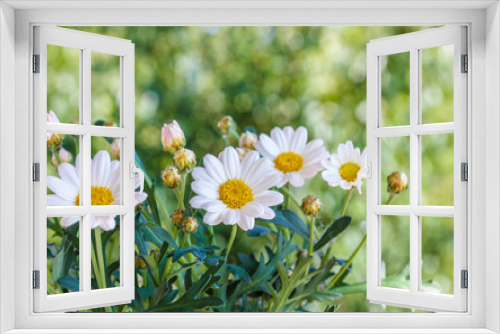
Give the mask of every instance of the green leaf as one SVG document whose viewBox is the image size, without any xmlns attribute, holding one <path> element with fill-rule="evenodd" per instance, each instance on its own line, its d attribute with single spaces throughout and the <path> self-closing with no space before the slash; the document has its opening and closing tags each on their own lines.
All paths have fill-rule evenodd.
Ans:
<svg viewBox="0 0 500 334">
<path fill-rule="evenodd" d="M 71 291 L 80 291 L 79 284 L 79 280 L 71 276 L 67 275 L 62 277 L 57 281 L 59 283 L 58 284 L 66 288 Z"/>
<path fill-rule="evenodd" d="M 290 210 L 277 210 L 273 208 L 274 213 L 275 211 L 275 216 L 272 220 L 257 219 L 260 221 L 271 223 L 287 228 L 297 233 L 305 239 L 308 240 L 309 230 L 304 222 L 300 218 L 296 213 Z"/>
<path fill-rule="evenodd" d="M 319 240 L 314 247 L 314 252 L 320 249 L 327 244 L 345 230 L 350 224 L 352 219 L 348 216 L 344 216 L 335 220 L 327 229 Z"/>
<path fill-rule="evenodd" d="M 204 297 L 194 300 L 182 300 L 180 299 L 174 303 L 169 305 L 149 310 L 155 312 L 193 312 L 199 309 L 206 307 L 216 307 L 224 305 L 224 301 L 218 297 L 212 296 Z"/>
<path fill-rule="evenodd" d="M 251 278 L 249 274 L 242 268 L 238 266 L 230 264 L 228 264 L 229 271 L 236 277 L 241 279 L 247 283 L 249 283 L 251 282 Z"/>
<path fill-rule="evenodd" d="M 154 217 L 157 224 L 160 224 L 160 219 L 157 205 L 155 189 L 156 189 L 156 182 L 151 182 L 151 185 L 146 182 L 144 186 L 144 192 L 146 192 L 148 196 L 147 201 L 152 211 Z"/>
<path fill-rule="evenodd" d="M 152 228 L 148 226 L 141 226 L 143 233 L 144 231 L 144 236 L 146 240 L 152 242 L 158 246 L 158 247 L 162 247 L 164 243 L 165 242 L 166 242 L 170 245 L 176 249 L 178 249 L 178 247 L 176 243 L 170 233 L 163 228 L 162 227 L 158 227 Z"/>
<path fill-rule="evenodd" d="M 152 187 L 153 182 L 152 181 L 148 174 L 146 173 L 146 169 L 144 165 L 137 152 L 135 150 L 135 162 L 138 167 L 144 172 L 145 177 L 144 177 L 146 182 L 149 187 Z"/>
<path fill-rule="evenodd" d="M 148 255 L 147 252 L 148 247 L 146 244 L 140 231 L 137 227 L 135 230 L 135 243 L 139 251 L 139 252 L 142 256 L 146 256 Z"/>
</svg>

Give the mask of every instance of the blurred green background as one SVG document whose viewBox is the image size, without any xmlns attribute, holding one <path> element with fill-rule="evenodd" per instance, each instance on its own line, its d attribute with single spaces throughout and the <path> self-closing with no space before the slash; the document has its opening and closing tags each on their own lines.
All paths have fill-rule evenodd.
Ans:
<svg viewBox="0 0 500 334">
<path fill-rule="evenodd" d="M 329 152 L 336 152 L 338 144 L 349 140 L 362 149 L 366 146 L 366 45 L 370 40 L 423 30 L 430 27 L 211 27 L 69 27 L 78 30 L 131 40 L 135 45 L 136 149 L 150 176 L 159 178 L 162 170 L 172 163 L 170 155 L 162 150 L 160 135 L 162 124 L 176 119 L 184 130 L 188 148 L 194 151 L 199 160 L 208 152 L 216 155 L 225 147 L 217 128 L 217 121 L 226 114 L 236 119 L 240 131 L 247 126 L 255 127 L 258 133 L 269 133 L 273 127 L 304 125 L 309 131 L 309 139 L 322 138 Z M 453 121 L 453 64 L 453 47 L 446 46 L 422 51 L 422 120 L 426 123 Z M 48 55 L 48 109 L 52 109 L 64 124 L 78 120 L 79 90 L 78 72 L 79 56 L 77 50 L 51 46 Z M 422 140 L 422 164 L 423 202 L 427 205 L 453 205 L 453 135 L 434 135 Z M 437 281 L 445 293 L 452 293 L 453 269 L 453 220 L 449 218 L 425 218 L 422 226 L 423 278 Z M 382 58 L 382 121 L 384 126 L 407 125 L 409 121 L 409 55 L 401 54 Z M 119 57 L 92 53 L 92 123 L 101 120 L 119 124 Z M 409 259 L 409 226 L 406 217 L 383 217 L 383 244 L 382 255 L 389 275 L 401 270 Z M 341 259 L 347 259 L 365 234 L 366 198 L 354 192 L 347 214 L 353 216 L 353 224 L 334 243 L 335 255 Z M 319 174 L 302 188 L 294 190 L 299 198 L 312 194 L 319 196 L 323 204 L 319 222 L 329 220 L 339 214 L 346 191 L 339 188 L 330 188 Z M 402 170 L 409 176 L 409 138 L 387 138 L 382 141 L 382 180 L 393 171 Z M 340 312 L 361 312 L 408 311 L 412 310 L 369 304 L 364 293 L 345 295 L 340 302 Z M 260 252 L 267 241 L 265 237 L 251 239 L 240 233 L 233 252 Z M 366 281 L 366 255 L 362 252 L 354 261 L 353 269 L 346 282 L 350 283 Z M 172 210 L 175 205 L 174 194 L 161 185 L 161 197 Z M 111 150 L 106 140 L 92 140 L 92 152 L 102 149 Z M 395 198 L 392 204 L 410 204 L 407 192 Z M 216 229 L 222 241 L 230 232 L 220 224 Z M 382 189 L 382 202 L 387 200 L 388 194 Z M 49 174 L 56 174 L 55 169 L 49 168 Z"/>
</svg>

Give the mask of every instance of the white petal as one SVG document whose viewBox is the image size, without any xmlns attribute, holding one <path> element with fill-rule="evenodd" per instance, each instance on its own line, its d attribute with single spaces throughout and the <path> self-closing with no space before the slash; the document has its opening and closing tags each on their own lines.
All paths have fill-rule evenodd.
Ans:
<svg viewBox="0 0 500 334">
<path fill-rule="evenodd" d="M 237 223 L 240 217 L 239 210 L 229 209 L 225 211 L 224 211 L 222 215 L 222 217 L 224 224 L 229 225 L 233 225 Z"/>
<path fill-rule="evenodd" d="M 246 231 L 251 230 L 253 229 L 255 225 L 255 221 L 254 218 L 245 216 L 241 216 L 239 222 L 238 220 L 238 225 L 242 230 Z"/>
<path fill-rule="evenodd" d="M 313 177 L 320 171 L 324 169 L 323 164 L 322 166 L 321 162 L 316 162 L 318 163 L 310 163 L 305 165 L 299 172 L 299 173 L 303 178 L 308 179 Z"/>
<path fill-rule="evenodd" d="M 275 187 L 280 188 L 285 185 L 288 181 L 288 176 L 285 174 L 281 174 L 280 176 L 280 180 Z"/>
<path fill-rule="evenodd" d="M 76 171 L 76 168 L 72 165 L 68 163 L 61 163 L 58 168 L 58 173 L 61 179 L 62 180 L 72 185 L 76 188 L 79 189 L 79 176 Z"/>
<path fill-rule="evenodd" d="M 135 206 L 143 202 L 147 199 L 148 196 L 149 195 L 145 193 L 135 192 Z"/>
<path fill-rule="evenodd" d="M 57 195 L 51 194 L 53 195 L 47 195 L 47 206 L 75 206 L 75 203 L 62 198 Z"/>
<path fill-rule="evenodd" d="M 259 153 L 256 151 L 250 151 L 243 159 L 243 160 L 241 164 L 241 171 L 240 176 L 242 179 L 246 179 L 247 174 L 250 169 L 257 160 L 258 162 L 259 157 Z"/>
<path fill-rule="evenodd" d="M 99 222 L 100 220 L 99 226 L 105 231 L 110 231 L 114 229 L 116 225 L 116 220 L 115 222 L 114 216 L 101 216 Z"/>
<path fill-rule="evenodd" d="M 324 147 L 318 147 L 320 148 L 310 149 L 304 149 L 303 154 L 302 152 L 303 159 L 307 162 L 312 162 L 321 161 L 327 158 L 328 157 L 328 153 Z"/>
<path fill-rule="evenodd" d="M 190 200 L 190 204 L 193 208 L 202 209 L 205 204 L 213 200 L 213 199 L 201 196 L 195 196 Z"/>
<path fill-rule="evenodd" d="M 108 180 L 107 185 L 111 190 L 114 193 L 119 193 L 121 189 L 121 183 L 120 185 L 121 176 L 119 162 L 115 160 L 115 161 L 111 162 L 111 165 L 110 172 Z M 134 189 L 138 188 L 140 180 L 138 173 L 137 175 L 136 173 L 134 183 L 135 181 L 134 188 Z M 114 198 L 118 198 L 116 197 L 114 196 Z"/>
<path fill-rule="evenodd" d="M 69 183 L 65 182 L 58 178 L 53 176 L 47 176 L 47 187 L 53 192 L 63 199 L 74 202 L 79 193 L 79 190 Z"/>
<path fill-rule="evenodd" d="M 195 181 L 191 183 L 191 187 L 194 192 L 199 195 L 210 198 L 215 199 L 217 199 L 219 196 L 217 189 L 210 183 L 202 181 Z"/>
<path fill-rule="evenodd" d="M 217 200 L 212 200 L 210 201 L 205 203 L 203 207 L 203 209 L 204 209 L 209 212 L 216 212 L 221 211 L 227 209 L 227 205 L 222 202 L 223 201 Z"/>
<path fill-rule="evenodd" d="M 295 187 L 301 187 L 304 185 L 305 181 L 305 179 L 301 176 L 299 172 L 291 172 L 293 173 L 288 173 L 288 176 L 290 184 Z"/>
<path fill-rule="evenodd" d="M 219 156 L 219 160 L 220 160 L 224 169 L 227 179 L 240 178 L 240 162 L 239 157 L 236 151 L 233 147 L 228 147 L 222 151 Z"/>
<path fill-rule="evenodd" d="M 286 126 L 283 130 L 283 132 L 287 140 L 289 144 L 290 143 L 294 132 L 293 128 L 290 126 Z"/>
<path fill-rule="evenodd" d="M 80 223 L 79 222 L 80 217 L 76 216 L 73 216 L 69 217 L 65 217 L 61 218 L 60 223 L 61 226 L 65 228 L 66 228 L 76 223 Z"/>
<path fill-rule="evenodd" d="M 211 183 L 215 186 L 219 186 L 218 185 L 214 179 L 209 175 L 205 168 L 201 167 L 195 167 L 192 172 L 193 178 L 196 181 L 202 181 L 206 182 Z"/>
<path fill-rule="evenodd" d="M 340 183 L 340 186 L 342 189 L 349 190 L 353 187 L 352 186 L 351 182 L 348 182 L 344 180 L 343 179 Z"/>
<path fill-rule="evenodd" d="M 265 134 L 261 134 L 258 141 L 255 144 L 255 148 L 265 157 L 272 159 L 279 155 L 281 153 L 280 149 L 276 143 L 270 137 Z"/>
<path fill-rule="evenodd" d="M 264 206 L 264 211 L 262 215 L 258 218 L 267 219 L 273 219 L 275 216 L 275 212 L 270 208 L 266 206 L 265 208 Z"/>
<path fill-rule="evenodd" d="M 261 179 L 267 175 L 272 167 L 272 163 L 269 159 L 263 158 L 262 158 L 253 164 L 253 165 L 249 170 L 245 179 L 244 179 L 250 187 L 257 184 Z"/>
<path fill-rule="evenodd" d="M 256 184 L 252 186 L 252 187 L 254 194 L 257 194 L 268 189 L 273 187 L 277 185 L 281 179 L 281 173 L 280 173 L 276 171 L 272 171 L 266 176 Z"/>
<path fill-rule="evenodd" d="M 220 212 L 208 212 L 204 215 L 203 219 L 204 223 L 205 223 L 212 226 L 215 225 L 217 225 L 222 222 L 221 215 L 224 212 L 222 211 Z"/>
<path fill-rule="evenodd" d="M 102 150 L 97 153 L 92 161 L 91 174 L 91 186 L 106 186 L 109 176 L 111 162 L 110 157 L 108 151 Z"/>
<path fill-rule="evenodd" d="M 307 141 L 307 137 L 308 135 L 306 127 L 300 126 L 295 132 L 292 137 L 291 139 L 290 146 L 290 151 L 293 151 L 299 153 L 305 148 Z"/>
<path fill-rule="evenodd" d="M 220 161 L 215 157 L 213 155 L 207 154 L 203 159 L 204 167 L 210 177 L 218 184 L 224 183 L 227 179 L 222 165 Z"/>
<path fill-rule="evenodd" d="M 276 191 L 266 191 L 259 194 L 255 197 L 255 201 L 259 202 L 265 206 L 273 206 L 278 205 L 282 203 L 284 198 L 282 194 Z"/>
<path fill-rule="evenodd" d="M 330 183 L 331 182 L 336 183 L 340 183 L 342 180 L 341 176 L 338 173 L 338 171 L 326 170 L 322 172 L 322 176 L 324 180 Z"/>
<path fill-rule="evenodd" d="M 290 147 L 289 142 L 286 137 L 282 130 L 278 127 L 276 127 L 271 130 L 271 136 L 272 140 L 276 143 L 281 152 L 286 152 L 290 151 Z"/>
<path fill-rule="evenodd" d="M 247 203 L 244 207 L 240 208 L 240 210 L 241 214 L 246 216 L 255 218 L 258 217 L 263 214 L 264 210 L 264 208 L 261 204 L 254 202 L 250 202 L 252 203 Z"/>
</svg>

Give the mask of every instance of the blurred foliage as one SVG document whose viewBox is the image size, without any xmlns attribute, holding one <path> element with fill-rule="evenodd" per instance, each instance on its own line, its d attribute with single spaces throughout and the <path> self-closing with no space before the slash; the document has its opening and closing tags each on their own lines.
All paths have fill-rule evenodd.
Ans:
<svg viewBox="0 0 500 334">
<path fill-rule="evenodd" d="M 231 115 L 241 127 L 253 126 L 261 133 L 269 133 L 274 126 L 307 126 L 309 139 L 322 138 L 329 151 L 334 152 L 339 144 L 351 139 L 355 146 L 363 148 L 366 142 L 366 45 L 370 40 L 422 30 L 428 27 L 70 27 L 78 30 L 131 40 L 135 45 L 136 151 L 144 163 L 145 171 L 155 180 L 166 166 L 172 164 L 171 156 L 162 151 L 160 133 L 163 123 L 176 119 L 184 130 L 189 148 L 200 158 L 208 153 L 217 154 L 225 147 L 217 128 L 217 122 L 223 115 Z M 78 55 L 75 50 L 49 46 L 48 52 L 48 109 L 54 109 L 62 123 L 78 120 Z M 450 51 L 448 47 L 423 51 L 423 92 L 424 120 L 431 122 L 452 121 L 453 77 L 448 67 Z M 389 56 L 383 63 L 383 125 L 408 125 L 409 81 L 408 59 L 402 55 Z M 423 180 L 426 198 L 442 203 L 450 199 L 450 171 L 453 167 L 452 150 L 453 138 L 444 140 L 423 140 Z M 113 56 L 96 56 L 92 54 L 92 121 L 103 120 L 119 123 L 119 95 L 116 76 L 117 64 Z M 428 237 L 422 243 L 432 256 L 427 278 L 439 277 L 442 286 L 451 286 L 449 274 L 453 272 L 453 262 L 447 253 L 439 250 L 439 242 L 449 245 L 449 225 L 440 218 L 433 218 Z M 334 255 L 340 259 L 348 258 L 365 233 L 366 196 L 354 193 L 349 208 L 353 223 L 334 244 Z M 299 199 L 311 193 L 321 198 L 323 208 L 317 223 L 326 225 L 340 210 L 345 192 L 342 188 L 329 188 L 319 175 L 295 192 Z M 382 179 L 395 170 L 404 170 L 409 177 L 409 145 L 403 139 L 388 138 L 382 158 Z M 394 311 L 410 310 L 370 304 L 361 289 L 339 300 L 339 312 Z M 252 238 L 240 232 L 232 253 L 256 254 L 257 259 L 271 235 Z M 387 248 L 387 258 L 398 257 L 402 249 L 409 249 L 409 243 L 398 236 L 406 234 L 404 224 L 392 222 L 391 247 Z M 164 203 L 167 212 L 155 213 L 160 220 L 169 221 L 168 215 L 175 209 L 175 197 L 159 181 L 155 191 L 158 202 Z M 348 285 L 366 281 L 366 255 L 361 251 L 344 281 Z M 215 241 L 223 245 L 229 237 L 229 228 L 218 226 Z M 108 141 L 92 141 L 92 152 L 102 149 L 110 150 Z M 63 231 L 56 237 L 48 236 L 50 244 L 55 240 L 58 247 L 64 247 Z M 408 191 L 395 199 L 393 204 L 409 204 Z M 171 282 L 161 290 L 167 295 L 173 291 Z M 442 68 L 447 69 L 445 75 L 435 75 Z M 383 202 L 387 196 L 385 189 L 381 189 Z M 443 225 L 448 226 L 445 232 L 439 234 Z M 139 294 L 152 295 L 143 289 Z M 49 168 L 49 173 L 56 174 L 55 170 Z M 148 254 L 141 254 L 146 262 Z"/>
</svg>

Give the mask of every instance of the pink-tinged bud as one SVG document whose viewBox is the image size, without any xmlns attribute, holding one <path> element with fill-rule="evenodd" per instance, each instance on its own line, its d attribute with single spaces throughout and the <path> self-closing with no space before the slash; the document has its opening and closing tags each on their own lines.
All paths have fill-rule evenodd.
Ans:
<svg viewBox="0 0 500 334">
<path fill-rule="evenodd" d="M 60 151 L 59 149 L 59 153 L 60 161 L 63 163 L 71 163 L 72 161 L 72 156 L 70 152 L 61 147 Z"/>
<path fill-rule="evenodd" d="M 161 176 L 164 182 L 165 186 L 172 189 L 181 184 L 181 177 L 179 173 L 179 170 L 174 166 L 168 166 L 162 171 Z"/>
<path fill-rule="evenodd" d="M 236 131 L 236 124 L 234 120 L 231 116 L 224 116 L 224 117 L 220 119 L 217 125 L 222 134 L 228 134 L 230 131 L 230 129 L 234 129 L 232 130 Z"/>
<path fill-rule="evenodd" d="M 407 176 L 404 172 L 400 171 L 398 171 L 391 173 L 387 178 L 388 185 L 387 187 L 387 191 L 391 194 L 398 194 L 407 189 L 408 184 L 408 180 Z"/>
<path fill-rule="evenodd" d="M 76 125 L 80 124 L 79 120 L 73 120 L 69 123 L 72 124 L 76 124 Z"/>
<path fill-rule="evenodd" d="M 178 150 L 177 150 L 174 155 L 174 161 L 176 166 L 180 171 L 184 171 L 186 169 L 191 169 L 195 166 L 196 162 L 196 158 L 194 152 L 190 150 L 182 148 Z"/>
<path fill-rule="evenodd" d="M 184 232 L 188 234 L 195 233 L 197 230 L 199 225 L 196 219 L 192 217 L 186 217 L 183 222 L 182 225 Z"/>
<path fill-rule="evenodd" d="M 161 138 L 163 146 L 164 151 L 168 151 L 173 153 L 185 146 L 185 139 L 184 134 L 181 128 L 178 123 L 174 120 L 171 124 L 164 124 L 162 129 Z"/>
<path fill-rule="evenodd" d="M 252 132 L 248 131 L 245 131 L 241 136 L 239 142 L 239 146 L 245 148 L 252 150 L 254 149 L 254 146 L 257 141 L 258 140 L 257 135 Z"/>
<path fill-rule="evenodd" d="M 321 207 L 321 203 L 318 197 L 312 195 L 308 195 L 303 199 L 301 207 L 305 215 L 315 216 L 318 214 Z"/>
<path fill-rule="evenodd" d="M 178 209 L 172 213 L 170 217 L 173 225 L 177 227 L 177 228 L 181 228 L 182 226 L 183 219 L 184 215 L 184 210 L 180 209 Z"/>
<path fill-rule="evenodd" d="M 115 122 L 111 121 L 108 121 L 104 123 L 103 126 L 108 127 L 115 127 L 117 126 Z"/>
<path fill-rule="evenodd" d="M 115 139 L 111 144 L 111 150 L 112 154 L 115 158 L 120 159 L 120 139 Z"/>
<path fill-rule="evenodd" d="M 235 149 L 239 157 L 240 161 L 240 163 L 243 159 L 251 150 L 247 148 L 243 148 L 239 147 Z"/>
<path fill-rule="evenodd" d="M 57 159 L 55 154 L 53 152 L 51 160 L 51 164 L 57 169 L 59 166 L 59 161 Z"/>
<path fill-rule="evenodd" d="M 47 133 L 47 149 L 54 150 L 58 148 L 62 143 L 63 137 L 64 139 L 64 135 L 60 134 L 51 133 Z M 47 122 L 52 123 L 60 123 L 60 122 L 56 114 L 51 110 L 47 114 Z"/>
<path fill-rule="evenodd" d="M 145 261 L 141 258 L 136 256 L 135 259 L 135 267 L 138 269 L 146 269 L 147 266 Z"/>
</svg>

